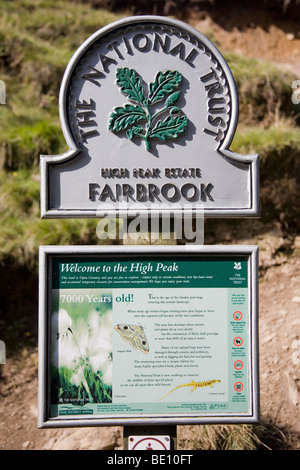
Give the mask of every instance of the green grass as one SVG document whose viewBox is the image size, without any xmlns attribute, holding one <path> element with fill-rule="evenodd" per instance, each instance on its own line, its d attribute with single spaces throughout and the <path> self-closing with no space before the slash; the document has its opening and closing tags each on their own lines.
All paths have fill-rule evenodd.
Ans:
<svg viewBox="0 0 300 470">
<path fill-rule="evenodd" d="M 66 402 L 70 402 L 74 405 L 78 405 L 82 406 L 88 403 L 110 403 L 112 400 L 112 387 L 104 384 L 99 373 L 93 372 L 87 360 L 84 366 L 84 373 L 81 374 L 81 383 L 74 385 L 72 382 L 72 377 L 77 372 L 65 367 L 60 367 L 58 370 L 54 367 L 51 368 L 51 402 L 54 404 L 58 404 L 60 400 L 64 400 Z"/>
<path fill-rule="evenodd" d="M 60 124 L 58 110 L 58 99 L 60 83 L 65 69 L 71 57 L 84 40 L 101 27 L 126 15 L 126 13 L 118 15 L 99 9 L 92 9 L 88 4 L 60 1 L 24 0 L 0 1 L 0 78 L 5 81 L 7 89 L 7 104 L 0 107 L 0 211 L 1 221 L 0 248 L 0 260 L 9 257 L 18 263 L 36 266 L 38 246 L 44 244 L 98 243 L 95 220 L 41 220 L 39 204 L 39 155 L 58 155 L 67 150 Z M 298 170 L 300 139 L 297 126 L 292 118 L 296 111 L 291 101 L 291 76 L 283 73 L 268 62 L 246 58 L 230 52 L 225 54 L 238 86 L 241 108 L 238 130 L 234 138 L 231 148 L 239 153 L 260 153 L 263 207 L 267 209 L 268 219 L 276 217 L 287 208 L 290 222 L 297 210 L 289 206 L 288 199 L 281 194 L 287 184 L 285 178 L 290 178 L 288 182 L 291 191 L 290 198 L 296 201 L 297 189 L 295 178 Z M 273 178 L 281 191 L 277 191 L 270 185 L 262 184 Z"/>
<path fill-rule="evenodd" d="M 86 5 L 63 1 L 20 0 L 18 1 L 0 1 L 0 79 L 6 83 L 6 105 L 0 107 L 0 168 L 14 171 L 21 168 L 30 168 L 39 164 L 39 154 L 57 154 L 67 150 L 60 127 L 58 111 L 58 99 L 60 84 L 66 67 L 70 59 L 80 45 L 93 33 L 102 27 L 124 16 L 101 10 L 94 10 Z"/>
<path fill-rule="evenodd" d="M 299 185 L 300 163 L 300 137 L 299 128 L 292 126 L 287 122 L 283 121 L 277 125 L 265 129 L 263 126 L 249 127 L 241 126 L 237 132 L 231 145 L 231 149 L 242 154 L 259 154 L 260 164 L 260 190 L 261 212 L 261 221 L 266 224 L 272 221 L 279 221 L 285 231 L 293 236 L 300 232 L 300 213 L 299 204 L 300 190 Z"/>
<path fill-rule="evenodd" d="M 290 126 L 289 123 L 282 122 L 276 126 L 272 126 L 266 129 L 258 126 L 254 127 L 247 127 L 241 126 L 236 133 L 231 146 L 231 149 L 242 154 L 258 153 L 260 157 L 260 171 L 263 181 L 270 179 L 279 179 L 284 177 L 297 178 L 300 170 L 300 134 L 298 128 Z"/>
<path fill-rule="evenodd" d="M 40 190 L 39 175 L 36 171 L 28 170 L 23 170 L 14 172 L 0 172 L 0 216 L 1 220 L 0 243 L 0 261 L 7 259 L 14 260 L 15 263 L 21 266 L 25 265 L 31 269 L 36 270 L 38 259 L 38 247 L 42 245 L 55 244 L 53 245 L 82 244 L 97 244 L 96 228 L 97 220 L 88 220 L 61 219 L 56 221 L 40 219 Z M 55 223 L 55 230 L 52 229 Z"/>
<path fill-rule="evenodd" d="M 300 146 L 300 136 L 299 129 L 295 126 L 290 125 L 289 123 L 284 121 L 276 125 L 265 128 L 262 126 L 246 126 L 242 125 L 238 126 L 237 131 L 235 135 L 231 146 L 232 150 L 242 153 L 260 153 L 260 149 L 266 152 L 272 147 L 279 149 L 277 150 L 283 149 L 286 145 L 295 146 Z"/>
<path fill-rule="evenodd" d="M 280 69 L 274 64 L 268 61 L 251 58 L 232 53 L 226 53 L 225 57 L 232 72 L 237 86 L 239 97 L 240 118 L 243 122 L 251 125 L 261 123 L 266 127 L 273 125 L 281 118 L 292 119 L 296 122 L 300 111 L 300 106 L 292 103 L 292 83 L 297 77 L 291 73 Z"/>
</svg>

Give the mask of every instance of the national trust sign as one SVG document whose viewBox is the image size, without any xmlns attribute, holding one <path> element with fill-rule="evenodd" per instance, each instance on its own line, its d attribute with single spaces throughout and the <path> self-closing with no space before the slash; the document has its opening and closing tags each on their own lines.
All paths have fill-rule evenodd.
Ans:
<svg viewBox="0 0 300 470">
<path fill-rule="evenodd" d="M 229 150 L 238 119 L 238 99 L 234 81 L 226 61 L 212 43 L 196 30 L 181 22 L 164 17 L 138 16 L 116 22 L 98 31 L 81 45 L 66 68 L 60 91 L 60 115 L 62 128 L 69 150 L 64 154 L 57 156 L 41 156 L 41 214 L 42 218 L 75 217 L 96 217 L 129 215 L 138 208 L 140 212 L 174 213 L 182 211 L 196 216 L 201 214 L 207 217 L 255 217 L 259 216 L 258 199 L 258 155 L 239 155 Z"/>
</svg>

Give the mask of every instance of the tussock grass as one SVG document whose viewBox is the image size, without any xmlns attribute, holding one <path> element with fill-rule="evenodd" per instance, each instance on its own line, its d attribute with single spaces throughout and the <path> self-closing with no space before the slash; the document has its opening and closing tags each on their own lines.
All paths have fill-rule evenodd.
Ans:
<svg viewBox="0 0 300 470">
<path fill-rule="evenodd" d="M 277 123 L 279 119 L 286 119 L 295 120 L 293 124 L 297 121 L 300 110 L 300 106 L 293 103 L 291 99 L 292 91 L 292 83 L 297 77 L 293 74 L 289 72 L 280 70 L 276 65 L 268 61 L 245 57 L 237 54 L 227 53 L 225 57 L 231 69 L 237 86 L 239 97 L 239 102 L 240 122 L 249 125 L 263 124 L 265 128 L 272 126 Z"/>
<path fill-rule="evenodd" d="M 292 147 L 296 147 L 300 145 L 300 138 L 299 129 L 286 120 L 281 120 L 280 122 L 266 128 L 258 125 L 254 126 L 245 126 L 243 123 L 239 125 L 231 146 L 232 149 L 241 153 L 255 153 L 263 151 L 266 154 L 270 148 L 275 147 L 279 150 L 283 149 L 288 145 Z"/>
<path fill-rule="evenodd" d="M 298 128 L 289 124 L 287 121 L 282 121 L 276 125 L 271 126 L 265 129 L 263 126 L 239 126 L 232 143 L 231 149 L 242 154 L 254 154 L 258 153 L 260 156 L 260 171 L 263 182 L 269 178 L 275 179 L 287 176 L 292 178 L 299 176 L 300 164 L 300 134 Z"/>
<path fill-rule="evenodd" d="M 278 448 L 282 449 L 286 444 L 286 439 L 283 433 L 277 427 L 265 424 L 252 425 L 240 424 L 234 424 L 230 425 L 209 425 L 187 426 L 177 426 L 178 448 L 188 450 L 239 450 L 272 450 Z"/>
<path fill-rule="evenodd" d="M 55 230 L 53 230 L 53 220 L 40 220 L 40 191 L 39 174 L 31 170 L 24 170 L 15 172 L 0 172 L 0 216 L 1 220 L 0 243 L 0 260 L 2 264 L 7 259 L 19 266 L 25 266 L 37 272 L 38 252 L 38 246 L 52 244 L 57 245 L 80 244 L 97 244 L 99 240 L 96 235 L 96 228 L 97 220 L 85 220 L 63 219 L 55 221 Z"/>
<path fill-rule="evenodd" d="M 273 220 L 279 221 L 284 231 L 292 236 L 297 234 L 300 229 L 300 210 L 299 206 L 300 190 L 299 182 L 300 166 L 300 139 L 299 128 L 291 125 L 290 120 L 281 120 L 275 125 L 265 128 L 262 126 L 239 126 L 231 146 L 231 149 L 242 154 L 258 153 L 260 158 L 260 179 L 261 221 L 266 224 Z"/>
</svg>

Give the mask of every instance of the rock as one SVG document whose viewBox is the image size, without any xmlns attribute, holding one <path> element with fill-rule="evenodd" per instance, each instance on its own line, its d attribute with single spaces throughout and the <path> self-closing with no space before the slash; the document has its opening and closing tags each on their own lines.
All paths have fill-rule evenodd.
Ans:
<svg viewBox="0 0 300 470">
<path fill-rule="evenodd" d="M 28 448 L 30 444 L 30 441 L 25 441 L 22 445 L 22 447 L 24 450 Z"/>
<path fill-rule="evenodd" d="M 48 442 L 43 446 L 43 450 L 50 450 L 54 447 L 56 440 L 56 439 L 57 438 L 54 437 L 50 438 Z"/>
<path fill-rule="evenodd" d="M 294 376 L 289 372 L 285 372 L 287 379 L 288 395 L 292 404 L 296 407 L 299 403 L 299 391 L 297 382 Z"/>
<path fill-rule="evenodd" d="M 292 248 L 295 250 L 300 249 L 300 236 L 296 236 L 294 240 Z"/>
<path fill-rule="evenodd" d="M 119 446 L 121 442 L 121 431 L 115 427 L 104 427 L 100 428 L 69 430 L 65 430 L 61 437 L 57 436 L 51 443 L 46 444 L 48 450 L 112 450 Z"/>
<path fill-rule="evenodd" d="M 291 41 L 295 39 L 295 34 L 293 33 L 287 33 L 286 36 L 287 40 Z"/>
<path fill-rule="evenodd" d="M 276 333 L 272 333 L 268 335 L 263 339 L 265 343 L 267 343 L 271 341 L 276 337 Z"/>
</svg>

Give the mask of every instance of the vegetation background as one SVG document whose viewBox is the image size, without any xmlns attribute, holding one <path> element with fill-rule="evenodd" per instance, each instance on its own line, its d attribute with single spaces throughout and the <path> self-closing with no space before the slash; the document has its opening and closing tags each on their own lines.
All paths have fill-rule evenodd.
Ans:
<svg viewBox="0 0 300 470">
<path fill-rule="evenodd" d="M 261 201 L 262 211 L 260 220 L 210 220 L 205 223 L 205 244 L 254 243 L 261 248 L 260 279 L 263 292 L 271 293 L 267 284 L 273 274 L 291 284 L 289 274 L 293 266 L 293 281 L 298 274 L 300 215 L 299 211 L 300 147 L 300 106 L 292 98 L 292 85 L 300 76 L 300 3 L 296 0 L 237 1 L 199 0 L 72 0 L 0 0 L 0 78 L 6 85 L 6 104 L 0 106 L 0 339 L 6 341 L 7 363 L 0 366 L 0 394 L 1 400 L 0 449 L 54 448 L 61 435 L 36 430 L 37 327 L 38 287 L 38 249 L 39 245 L 98 244 L 95 220 L 40 220 L 40 192 L 39 155 L 58 155 L 67 150 L 60 126 L 58 111 L 58 94 L 63 73 L 71 57 L 84 40 L 103 26 L 126 16 L 152 14 L 172 16 L 196 27 L 218 47 L 228 62 L 237 84 L 240 102 L 240 120 L 231 148 L 239 153 L 260 153 Z M 299 427 L 272 418 L 260 426 L 205 426 L 179 430 L 179 440 L 183 449 L 200 448 L 216 449 L 299 448 Z M 299 417 L 299 372 L 293 369 L 288 394 L 295 396 L 290 413 Z M 120 429 L 110 429 L 106 438 L 102 433 L 103 448 L 122 447 Z M 83 446 L 70 434 L 66 434 L 71 440 L 64 443 L 65 449 Z M 299 306 L 299 284 L 293 283 L 294 308 Z M 295 310 L 296 340 L 299 339 L 299 310 Z M 275 310 L 273 320 L 281 313 Z M 285 271 L 278 271 L 285 266 L 289 268 Z"/>
</svg>

